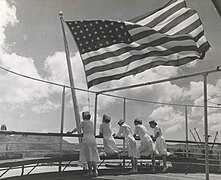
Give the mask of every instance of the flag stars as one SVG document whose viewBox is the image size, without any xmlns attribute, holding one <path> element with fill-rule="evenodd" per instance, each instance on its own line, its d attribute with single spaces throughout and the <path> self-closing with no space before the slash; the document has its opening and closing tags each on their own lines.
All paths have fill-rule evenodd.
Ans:
<svg viewBox="0 0 221 180">
<path fill-rule="evenodd" d="M 122 22 L 103 20 L 94 20 L 90 21 L 75 21 L 72 23 L 67 23 L 73 34 L 78 45 L 80 53 L 86 53 L 88 52 L 97 50 L 104 47 L 107 47 L 114 44 L 119 43 L 128 43 L 132 42 L 132 38 L 130 34 L 128 32 L 124 23 Z"/>
</svg>

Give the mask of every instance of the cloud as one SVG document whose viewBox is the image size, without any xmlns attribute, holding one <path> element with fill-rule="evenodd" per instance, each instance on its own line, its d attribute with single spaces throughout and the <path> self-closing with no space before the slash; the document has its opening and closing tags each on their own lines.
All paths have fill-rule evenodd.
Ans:
<svg viewBox="0 0 221 180">
<path fill-rule="evenodd" d="M 183 126 L 181 125 L 183 124 L 176 124 L 172 126 L 170 126 L 164 131 L 166 135 L 167 134 L 172 134 L 176 133 L 177 135 L 177 131 L 182 130 L 184 130 Z"/>
<path fill-rule="evenodd" d="M 1 82 L 0 87 L 0 96 L 1 108 L 5 109 L 12 110 L 16 108 L 25 108 L 34 102 L 36 104 L 43 98 L 48 98 L 50 95 L 50 90 L 47 84 L 31 80 L 11 73 L 5 71 L 1 71 L 0 78 Z M 29 57 L 24 57 L 20 56 L 15 53 L 9 54 L 7 51 L 8 47 L 6 43 L 5 44 L 6 39 L 5 30 L 11 26 L 15 26 L 15 24 L 19 22 L 16 16 L 16 10 L 15 6 L 10 6 L 7 1 L 2 0 L 0 3 L 0 18 L 1 16 L 0 23 L 0 63 L 2 67 L 7 68 L 12 71 L 28 76 L 36 78 L 42 79 L 41 75 L 38 72 L 33 59 Z"/>
<path fill-rule="evenodd" d="M 62 85 L 68 85 L 70 86 L 68 70 L 65 52 L 57 52 L 52 55 L 53 56 L 48 56 L 45 61 L 44 66 L 44 70 L 45 70 L 47 74 L 47 78 L 49 81 L 58 83 Z M 85 81 L 84 72 L 81 60 L 78 52 L 77 54 L 72 55 L 71 58 L 72 71 L 75 88 L 86 89 L 86 85 Z M 78 103 L 81 108 L 80 111 L 81 111 L 86 108 L 87 109 L 89 108 L 88 101 L 89 95 L 93 100 L 93 94 L 88 93 L 84 91 L 79 90 L 75 90 L 76 95 Z M 66 97 L 68 100 L 68 107 L 73 107 L 72 97 L 70 88 L 66 88 Z M 50 87 L 51 92 L 57 93 L 61 93 L 61 87 L 52 86 Z"/>
<path fill-rule="evenodd" d="M 9 25 L 15 25 L 18 21 L 17 17 L 16 16 L 16 10 L 15 6 L 11 6 L 11 8 L 9 4 L 6 0 L 1 0 L 0 3 L 0 34 L 0 55 L 5 47 L 6 48 L 8 47 L 5 44 L 6 35 L 5 34 L 6 27 Z"/>
<path fill-rule="evenodd" d="M 48 56 L 45 61 L 44 64 L 44 69 L 47 73 L 48 76 L 47 79 L 53 82 L 56 82 L 62 84 L 68 84 L 69 80 L 68 78 L 68 74 L 65 56 L 65 53 L 63 52 L 55 52 L 52 56 Z"/>
<path fill-rule="evenodd" d="M 44 113 L 49 112 L 53 110 L 53 111 L 58 109 L 62 106 L 59 104 L 57 104 L 49 100 L 45 100 L 45 102 L 43 102 L 40 104 L 39 104 L 32 106 L 32 111 L 38 113 Z"/>
<path fill-rule="evenodd" d="M 183 112 L 180 112 L 178 109 L 177 111 L 173 108 L 175 107 L 169 106 L 160 106 L 153 110 L 153 112 L 149 115 L 150 119 L 153 119 L 160 122 L 162 124 L 166 124 L 164 123 L 172 125 L 178 123 L 183 123 L 185 118 L 184 117 Z"/>
<path fill-rule="evenodd" d="M 1 92 L 0 96 L 1 98 L 1 102 L 5 102 L 6 103 L 11 105 L 9 106 L 23 105 L 27 103 L 31 103 L 33 101 L 49 96 L 48 87 L 46 84 L 38 82 L 18 76 L 17 75 L 6 72 L 7 73 L 0 75 L 1 82 L 0 87 L 1 85 Z M 13 53 L 14 54 L 8 55 L 10 54 L 4 54 L 1 58 L 1 64 L 11 70 L 31 77 L 41 78 L 34 64 L 34 63 L 33 59 L 19 56 Z"/>
</svg>

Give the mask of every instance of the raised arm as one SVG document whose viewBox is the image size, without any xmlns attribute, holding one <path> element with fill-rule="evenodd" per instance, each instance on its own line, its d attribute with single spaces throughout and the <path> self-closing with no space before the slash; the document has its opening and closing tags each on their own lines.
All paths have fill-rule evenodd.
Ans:
<svg viewBox="0 0 221 180">
<path fill-rule="evenodd" d="M 82 129 L 82 123 L 80 123 L 79 126 L 78 126 L 71 131 L 68 131 L 67 134 L 71 134 L 78 131 L 78 130 Z"/>
</svg>

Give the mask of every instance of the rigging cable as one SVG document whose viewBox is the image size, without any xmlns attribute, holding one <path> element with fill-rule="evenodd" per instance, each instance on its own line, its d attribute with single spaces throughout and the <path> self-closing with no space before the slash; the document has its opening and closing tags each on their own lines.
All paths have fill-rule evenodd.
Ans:
<svg viewBox="0 0 221 180">
<path fill-rule="evenodd" d="M 96 94 L 98 92 L 87 89 L 89 90 L 87 90 L 80 88 L 73 87 L 66 85 L 53 82 L 41 79 L 36 78 L 19 73 L 16 72 L 8 69 L 1 66 L 0 65 L 0 69 L 4 69 L 3 70 L 16 75 L 26 78 L 41 82 L 46 83 L 53 85 L 59 86 L 63 88 L 64 86 L 68 88 L 74 88 L 74 89 L 90 93 L 92 93 Z M 132 98 L 121 96 L 111 94 L 103 93 L 99 93 L 102 95 L 118 98 L 130 100 L 135 101 L 149 103 L 154 104 L 167 105 L 176 106 L 180 106 L 199 107 L 205 107 L 202 105 L 197 105 L 185 104 L 169 103 L 159 102 L 144 100 Z M 210 108 L 221 108 L 220 106 L 207 106 Z M 219 103 L 218 105 L 220 105 Z"/>
</svg>

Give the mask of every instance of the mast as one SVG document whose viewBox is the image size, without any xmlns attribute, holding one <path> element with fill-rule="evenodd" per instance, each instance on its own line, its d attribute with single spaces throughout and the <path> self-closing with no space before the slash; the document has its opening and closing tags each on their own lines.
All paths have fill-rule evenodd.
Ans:
<svg viewBox="0 0 221 180">
<path fill-rule="evenodd" d="M 212 2 L 214 5 L 220 16 L 221 18 L 221 1 L 219 0 L 212 0 Z"/>
<path fill-rule="evenodd" d="M 76 95 L 74 82 L 73 77 L 72 68 L 70 58 L 70 54 L 69 52 L 67 40 L 65 32 L 64 27 L 63 13 L 61 12 L 59 12 L 60 19 L 61 23 L 62 31 L 63 35 L 64 45 L 66 56 L 67 63 L 69 76 L 70 83 L 71 87 L 71 91 L 73 104 L 75 116 L 76 123 L 77 127 L 80 123 L 80 117 L 78 105 Z M 79 129 L 78 133 L 80 134 L 81 132 Z"/>
</svg>

